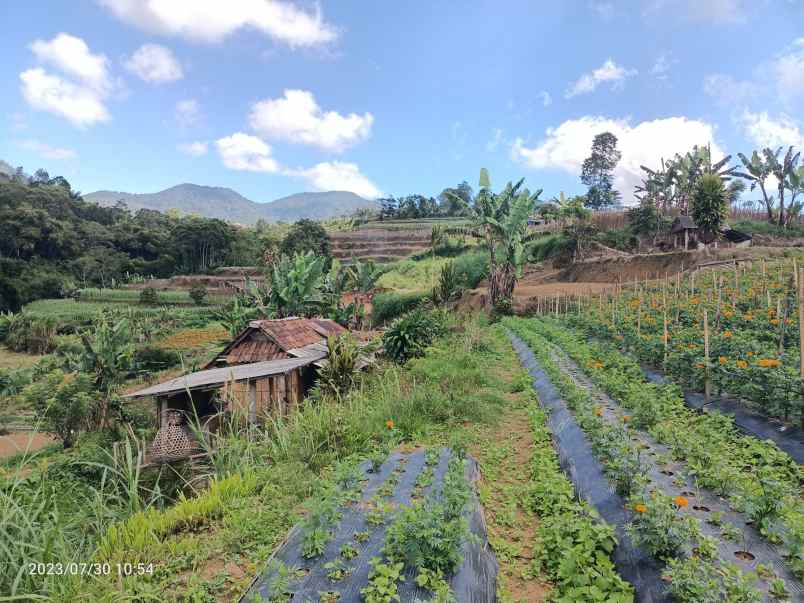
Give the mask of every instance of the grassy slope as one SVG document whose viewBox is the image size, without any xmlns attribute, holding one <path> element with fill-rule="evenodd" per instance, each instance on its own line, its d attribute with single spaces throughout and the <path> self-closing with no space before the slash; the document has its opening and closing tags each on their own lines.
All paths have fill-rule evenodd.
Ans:
<svg viewBox="0 0 804 603">
<path fill-rule="evenodd" d="M 107 532 L 96 554 L 99 559 L 155 561 L 158 569 L 153 576 L 124 579 L 118 586 L 114 581 L 74 582 L 70 590 L 103 600 L 123 585 L 118 599 L 158 597 L 163 592 L 169 601 L 228 601 L 244 590 L 272 550 L 304 510 L 304 502 L 320 490 L 326 479 L 328 466 L 337 459 L 393 447 L 401 443 L 470 445 L 480 460 L 485 474 L 482 495 L 489 505 L 489 531 L 503 563 L 500 590 L 502 601 L 529 600 L 530 594 L 543 590 L 543 581 L 529 576 L 516 550 L 529 547 L 526 533 L 511 528 L 511 516 L 534 519 L 523 510 L 521 493 L 527 478 L 526 472 L 512 472 L 510 449 L 530 446 L 526 436 L 511 440 L 510 427 L 525 424 L 523 381 L 511 349 L 498 331 L 484 328 L 473 318 L 465 327 L 434 346 L 423 359 L 413 360 L 406 368 L 389 367 L 365 378 L 360 388 L 341 403 L 326 401 L 306 407 L 274 433 L 261 431 L 230 437 L 216 456 L 214 473 L 219 476 L 214 496 L 208 491 L 167 511 L 134 516 L 119 526 L 133 529 L 127 540 L 125 529 Z M 152 532 L 158 525 L 162 535 L 143 540 L 141 535 Z M 514 458 L 527 458 L 527 451 L 518 450 Z M 386 428 L 387 419 L 394 420 L 394 430 Z"/>
</svg>

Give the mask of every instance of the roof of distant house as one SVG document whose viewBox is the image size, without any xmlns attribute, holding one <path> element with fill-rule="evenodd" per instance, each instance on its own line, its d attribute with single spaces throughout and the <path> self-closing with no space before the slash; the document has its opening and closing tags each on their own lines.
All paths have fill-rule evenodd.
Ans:
<svg viewBox="0 0 804 603">
<path fill-rule="evenodd" d="M 676 217 L 672 224 L 671 231 L 672 234 L 686 230 L 695 230 L 698 228 L 690 216 L 686 215 L 681 215 Z"/>
</svg>

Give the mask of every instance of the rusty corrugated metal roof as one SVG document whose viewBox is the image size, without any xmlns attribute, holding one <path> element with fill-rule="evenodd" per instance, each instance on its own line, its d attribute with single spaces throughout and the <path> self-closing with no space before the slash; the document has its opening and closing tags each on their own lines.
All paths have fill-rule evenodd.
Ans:
<svg viewBox="0 0 804 603">
<path fill-rule="evenodd" d="M 227 364 L 239 364 L 264 361 L 287 357 L 287 355 L 277 344 L 272 341 L 262 332 L 255 329 L 244 339 L 229 349 L 225 356 Z"/>
<path fill-rule="evenodd" d="M 330 319 L 314 319 L 288 318 L 286 319 L 253 321 L 249 326 L 255 325 L 285 351 L 296 348 L 300 348 L 324 340 L 328 335 L 342 332 L 346 330 Z"/>
</svg>

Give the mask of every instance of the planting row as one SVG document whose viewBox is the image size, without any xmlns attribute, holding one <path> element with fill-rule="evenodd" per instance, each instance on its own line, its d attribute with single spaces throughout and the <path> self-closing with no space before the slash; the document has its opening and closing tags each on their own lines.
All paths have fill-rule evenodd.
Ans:
<svg viewBox="0 0 804 603">
<path fill-rule="evenodd" d="M 530 344 L 540 361 L 569 404 L 619 492 L 630 497 L 632 521 L 631 530 L 633 540 L 666 562 L 671 594 L 681 601 L 724 600 L 761 600 L 761 593 L 783 597 L 787 587 L 774 574 L 772 562 L 780 557 L 773 550 L 773 544 L 784 540 L 788 564 L 800 571 L 801 557 L 797 542 L 797 467 L 776 448 L 749 438 L 740 438 L 716 416 L 697 417 L 683 405 L 676 387 L 645 384 L 638 366 L 627 366 L 628 361 L 617 354 L 592 353 L 581 339 L 574 339 L 555 326 L 539 321 L 512 320 L 508 324 Z M 760 548 L 766 564 L 755 566 L 765 580 L 753 587 L 750 574 L 727 562 L 735 548 L 716 524 L 719 516 L 735 517 L 731 509 L 718 510 L 718 497 L 699 498 L 696 511 L 685 512 L 700 487 L 718 489 L 718 495 L 729 495 L 731 505 L 748 515 L 770 542 Z M 618 413 L 611 400 L 608 407 L 592 394 L 574 364 L 552 347 L 546 335 L 587 368 L 591 377 L 627 408 L 629 414 Z M 667 463 L 685 460 L 694 482 L 679 476 L 669 479 L 673 472 L 666 469 Z M 662 492 L 677 488 L 683 491 L 673 499 Z M 702 519 L 713 509 L 714 524 Z M 750 465 L 755 474 L 741 471 Z M 712 509 L 699 503 L 704 499 Z M 728 471 L 736 463 L 739 470 Z M 695 491 L 683 490 L 693 485 Z"/>
<path fill-rule="evenodd" d="M 788 260 L 774 264 L 758 263 L 752 267 L 744 264 L 725 270 L 696 271 L 686 277 L 638 284 L 623 290 L 609 301 L 591 300 L 571 321 L 589 333 L 625 344 L 642 361 L 659 364 L 681 384 L 702 391 L 708 379 L 711 387 L 741 398 L 761 413 L 786 420 L 804 420 L 804 395 L 799 374 L 799 340 L 797 280 Z"/>
</svg>

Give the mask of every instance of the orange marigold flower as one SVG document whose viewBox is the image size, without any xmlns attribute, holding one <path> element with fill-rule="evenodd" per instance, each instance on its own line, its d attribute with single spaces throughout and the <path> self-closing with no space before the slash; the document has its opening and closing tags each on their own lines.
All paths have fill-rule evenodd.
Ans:
<svg viewBox="0 0 804 603">
<path fill-rule="evenodd" d="M 390 419 L 388 419 L 385 423 L 386 427 L 389 429 L 393 429 L 395 424 L 394 425 L 394 421 Z"/>
<path fill-rule="evenodd" d="M 705 367 L 704 363 L 696 363 L 695 367 L 699 369 L 701 369 L 705 368 Z"/>
<path fill-rule="evenodd" d="M 728 330 L 723 333 L 723 337 L 727 338 L 731 338 L 733 334 L 732 331 Z"/>
<path fill-rule="evenodd" d="M 628 423 L 630 419 L 630 417 L 629 415 L 625 415 L 622 417 L 622 421 L 625 423 Z"/>
<path fill-rule="evenodd" d="M 684 508 L 688 506 L 689 502 L 687 498 L 683 496 L 677 496 L 673 498 L 673 501 L 678 508 Z"/>
<path fill-rule="evenodd" d="M 644 513 L 647 511 L 647 507 L 643 504 L 639 504 L 635 505 L 634 510 L 639 513 Z"/>
<path fill-rule="evenodd" d="M 747 354 L 750 358 L 751 357 L 755 354 L 754 353 L 753 351 L 749 351 L 748 353 L 747 351 Z"/>
<path fill-rule="evenodd" d="M 718 359 L 719 364 L 723 365 L 727 363 L 728 359 L 724 356 L 720 356 Z"/>
<path fill-rule="evenodd" d="M 604 414 L 603 413 L 602 407 L 598 406 L 596 408 L 595 406 L 594 412 L 595 416 L 600 417 Z"/>
<path fill-rule="evenodd" d="M 773 320 L 772 318 L 769 322 L 774 325 L 778 325 L 780 322 L 780 320 L 775 318 Z"/>
<path fill-rule="evenodd" d="M 749 321 L 753 320 L 753 314 L 749 313 L 747 313 L 743 316 L 744 320 Z"/>
<path fill-rule="evenodd" d="M 758 360 L 757 364 L 761 367 L 766 368 L 771 368 L 780 366 L 780 362 L 778 359 L 770 358 L 763 358 Z"/>
<path fill-rule="evenodd" d="M 737 367 L 743 369 L 747 368 L 748 367 L 748 363 L 744 360 L 737 360 L 736 363 Z"/>
</svg>

